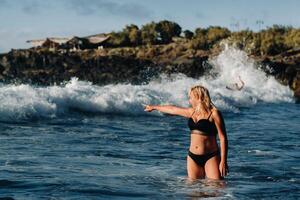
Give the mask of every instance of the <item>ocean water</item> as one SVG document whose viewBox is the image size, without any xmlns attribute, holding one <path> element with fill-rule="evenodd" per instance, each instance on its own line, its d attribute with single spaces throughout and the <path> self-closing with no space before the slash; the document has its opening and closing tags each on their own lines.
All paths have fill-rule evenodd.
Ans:
<svg viewBox="0 0 300 200">
<path fill-rule="evenodd" d="M 0 199 L 202 199 L 300 199 L 300 162 L 299 158 L 300 122 L 300 104 L 295 104 L 292 92 L 289 88 L 281 85 L 272 77 L 266 76 L 244 52 L 230 47 L 225 47 L 224 51 L 209 62 L 214 67 L 207 75 L 197 79 L 189 78 L 182 74 L 174 74 L 170 77 L 162 75 L 145 84 L 138 85 L 122 84 L 99 86 L 74 78 L 70 81 L 56 86 L 42 87 L 30 85 L 0 84 Z M 144 113 L 142 104 L 170 104 L 182 106 L 188 106 L 187 92 L 190 87 L 197 84 L 204 85 L 209 89 L 213 102 L 224 115 L 229 143 L 228 161 L 230 173 L 223 181 L 199 180 L 192 182 L 187 179 L 186 166 L 186 159 L 189 142 L 189 132 L 186 119 L 174 116 L 169 116 L 156 112 Z M 237 81 L 239 75 L 246 84 L 242 91 L 229 91 L 224 87 Z"/>
</svg>

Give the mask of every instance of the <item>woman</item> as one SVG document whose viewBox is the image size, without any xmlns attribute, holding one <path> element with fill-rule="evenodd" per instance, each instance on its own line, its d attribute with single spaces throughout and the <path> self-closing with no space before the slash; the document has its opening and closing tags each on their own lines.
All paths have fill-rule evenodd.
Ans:
<svg viewBox="0 0 300 200">
<path fill-rule="evenodd" d="M 192 179 L 204 178 L 206 177 L 212 179 L 220 179 L 227 175 L 228 170 L 227 159 L 228 144 L 226 131 L 224 121 L 221 113 L 212 103 L 207 89 L 201 86 L 193 86 L 189 92 L 189 102 L 192 106 L 189 108 L 185 108 L 169 105 L 146 105 L 144 110 L 149 112 L 156 110 L 168 114 L 182 116 L 188 118 L 188 125 L 191 131 L 191 137 L 189 150 L 187 158 L 187 169 L 188 177 Z M 218 146 L 216 138 L 217 133 L 220 140 L 221 152 L 221 156 Z"/>
</svg>

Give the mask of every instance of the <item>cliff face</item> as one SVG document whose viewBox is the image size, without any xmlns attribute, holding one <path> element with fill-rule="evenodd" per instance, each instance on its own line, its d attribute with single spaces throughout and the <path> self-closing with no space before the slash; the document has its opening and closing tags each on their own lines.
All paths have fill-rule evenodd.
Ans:
<svg viewBox="0 0 300 200">
<path fill-rule="evenodd" d="M 281 83 L 284 85 L 288 85 L 294 92 L 294 96 L 296 97 L 297 102 L 300 102 L 300 49 L 296 50 L 294 50 L 285 52 L 281 54 L 275 56 L 253 57 L 257 62 L 262 64 L 263 69 L 267 74 L 272 75 Z"/>
<path fill-rule="evenodd" d="M 26 83 L 48 85 L 65 81 L 70 80 L 71 77 L 77 77 L 82 80 L 86 80 L 100 85 L 112 83 L 124 82 L 136 84 L 147 82 L 152 77 L 162 73 L 170 74 L 173 73 L 182 73 L 195 78 L 203 75 L 208 68 L 203 65 L 209 58 L 218 54 L 221 49 L 215 48 L 207 51 L 197 50 L 192 50 L 185 46 L 172 43 L 168 45 L 145 46 L 133 48 L 119 48 L 70 52 L 51 52 L 46 49 L 13 50 L 6 54 L 0 54 L 0 81 L 10 83 Z M 252 56 L 257 62 L 262 64 L 262 68 L 267 73 L 276 77 L 282 84 L 287 85 L 295 92 L 295 96 L 299 101 L 300 97 L 300 50 L 294 50 L 275 56 L 259 56 Z"/>
<path fill-rule="evenodd" d="M 24 50 L 26 51 L 14 51 L 0 57 L 0 65 L 3 65 L 0 69 L 1 74 L 0 79 L 6 82 L 17 82 L 47 85 L 58 83 L 68 80 L 72 77 L 77 77 L 82 80 L 87 80 L 99 84 L 104 84 L 116 82 L 136 82 L 142 77 L 142 73 L 146 65 L 151 66 L 152 63 L 147 61 L 143 62 L 139 60 L 117 56 L 93 57 L 85 58 L 84 55 L 77 53 L 69 53 L 63 54 L 51 52 L 37 52 Z"/>
<path fill-rule="evenodd" d="M 105 84 L 122 82 L 126 82 L 136 84 L 146 82 L 152 77 L 164 73 L 168 74 L 175 73 L 183 73 L 192 77 L 198 77 L 205 71 L 202 65 L 208 58 L 207 54 L 191 58 L 184 58 L 176 59 L 176 54 L 166 55 L 157 52 L 161 49 L 161 45 L 156 47 L 134 48 L 119 48 L 100 50 L 91 50 L 72 52 L 51 52 L 45 49 L 39 50 L 27 49 L 29 50 L 15 50 L 8 53 L 0 55 L 0 81 L 5 82 L 17 82 L 47 85 L 55 83 L 59 83 L 68 80 L 72 77 L 77 77 L 82 80 L 86 80 L 98 84 Z"/>
</svg>

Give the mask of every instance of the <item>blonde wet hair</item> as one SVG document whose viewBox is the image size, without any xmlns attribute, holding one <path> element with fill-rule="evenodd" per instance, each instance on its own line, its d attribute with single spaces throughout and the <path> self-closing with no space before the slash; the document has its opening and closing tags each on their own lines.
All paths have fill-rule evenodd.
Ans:
<svg viewBox="0 0 300 200">
<path fill-rule="evenodd" d="M 204 87 L 200 85 L 196 85 L 196 86 L 191 87 L 189 91 L 189 95 L 191 95 L 191 93 L 199 100 L 199 104 L 196 106 L 195 111 L 196 112 L 200 112 L 200 106 L 201 104 L 207 113 L 209 112 L 215 107 L 211 100 L 209 93 L 209 91 Z"/>
</svg>

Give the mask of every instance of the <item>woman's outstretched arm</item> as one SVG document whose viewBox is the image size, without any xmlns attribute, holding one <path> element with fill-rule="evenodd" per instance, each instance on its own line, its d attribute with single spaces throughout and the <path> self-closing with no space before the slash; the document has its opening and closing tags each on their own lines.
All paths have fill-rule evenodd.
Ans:
<svg viewBox="0 0 300 200">
<path fill-rule="evenodd" d="M 226 130 L 224 120 L 222 115 L 220 111 L 216 110 L 215 110 L 213 118 L 215 122 L 218 132 L 219 139 L 220 141 L 221 155 L 221 159 L 219 167 L 220 172 L 222 177 L 226 176 L 229 171 L 228 168 L 227 162 L 228 146 L 228 142 Z"/>
<path fill-rule="evenodd" d="M 150 112 L 154 110 L 155 110 L 168 114 L 182 116 L 188 118 L 190 117 L 193 111 L 193 109 L 191 108 L 186 108 L 170 105 L 146 105 L 144 111 Z"/>
</svg>

